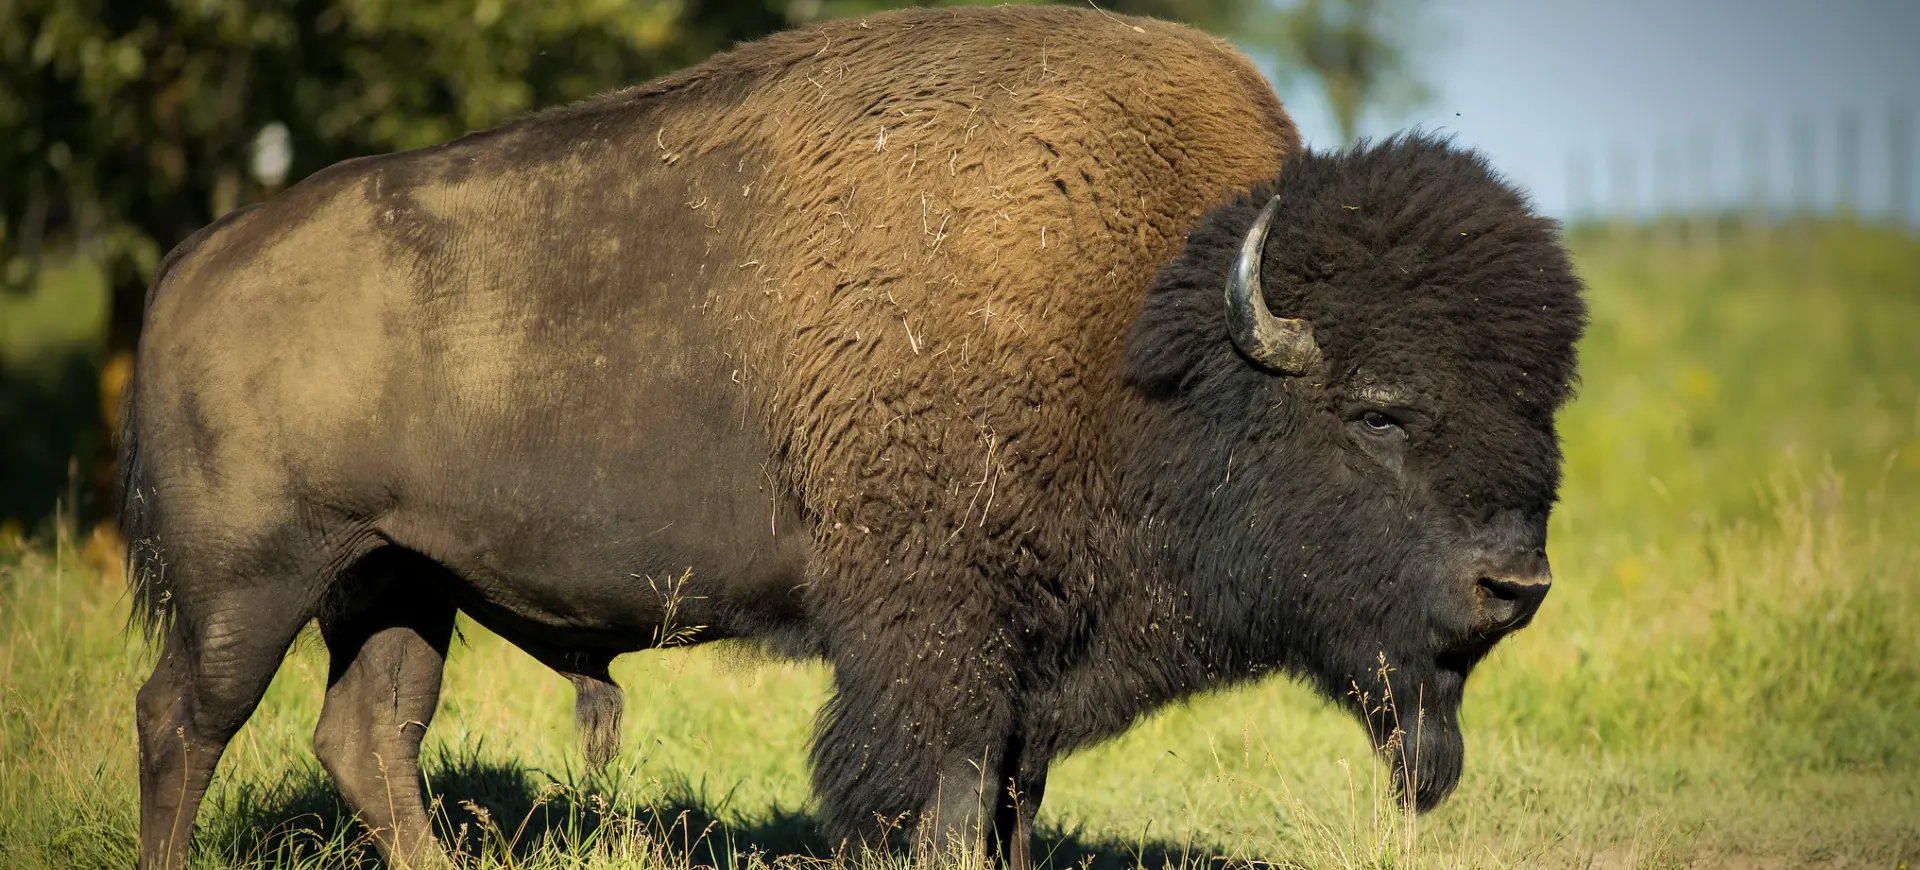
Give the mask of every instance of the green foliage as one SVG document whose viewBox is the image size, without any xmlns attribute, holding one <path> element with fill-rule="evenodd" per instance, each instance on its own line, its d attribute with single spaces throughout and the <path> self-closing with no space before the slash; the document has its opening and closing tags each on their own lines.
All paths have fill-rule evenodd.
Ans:
<svg viewBox="0 0 1920 870">
<path fill-rule="evenodd" d="M 1569 468 L 1549 541 L 1557 586 L 1533 626 L 1505 642 L 1474 677 L 1463 714 L 1469 761 L 1459 792 L 1435 814 L 1408 820 L 1392 810 L 1385 775 L 1352 719 L 1284 680 L 1202 698 L 1155 714 L 1122 738 L 1065 759 L 1050 781 L 1038 849 L 1058 866 L 1215 868 L 1214 857 L 1291 867 L 1898 866 L 1920 852 L 1920 539 L 1920 316 L 1920 239 L 1858 226 L 1802 226 L 1704 248 L 1666 248 L 1628 237 L 1581 236 L 1578 265 L 1592 285 L 1593 328 L 1582 346 L 1584 386 L 1562 419 Z M 629 699 L 624 751 L 603 779 L 583 775 L 568 684 L 507 644 L 464 620 L 424 765 L 450 839 L 464 842 L 476 868 L 825 868 L 807 824 L 806 738 L 827 683 L 821 667 L 765 663 L 716 647 L 625 656 L 613 668 Z M 136 804 L 131 699 L 152 658 L 125 635 L 126 594 L 72 545 L 8 555 L 0 539 L 0 812 L 0 866 L 123 867 L 133 860 Z M 201 823 L 202 866 L 371 866 L 370 853 L 307 751 L 326 673 L 323 647 L 311 636 L 296 644 L 261 708 L 230 748 Z"/>
</svg>

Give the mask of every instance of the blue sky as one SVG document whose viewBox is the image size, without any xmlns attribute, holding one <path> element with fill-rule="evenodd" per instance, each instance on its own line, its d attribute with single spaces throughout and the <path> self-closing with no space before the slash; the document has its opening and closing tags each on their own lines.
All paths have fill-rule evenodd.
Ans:
<svg viewBox="0 0 1920 870">
<path fill-rule="evenodd" d="M 1362 133 L 1376 135 L 1416 125 L 1455 134 L 1457 141 L 1483 149 L 1507 176 L 1530 189 L 1543 209 L 1565 217 L 1578 199 L 1609 210 L 1629 200 L 1640 213 L 1653 212 L 1663 200 L 1678 208 L 1703 200 L 1726 205 L 1753 189 L 1751 166 L 1760 165 L 1769 199 L 1785 203 L 1806 186 L 1792 168 L 1789 128 L 1800 118 L 1811 129 L 1815 202 L 1831 206 L 1840 186 L 1838 132 L 1842 112 L 1854 112 L 1858 126 L 1858 209 L 1871 216 L 1889 213 L 1889 119 L 1898 105 L 1908 116 L 1910 165 L 1920 175 L 1920 0 L 1674 0 L 1536 0 L 1436 0 L 1412 29 L 1419 69 L 1435 93 L 1429 105 L 1396 117 L 1367 119 Z M 1283 82 L 1281 93 L 1310 143 L 1338 145 L 1331 118 L 1309 85 Z M 1761 130 L 1764 147 L 1757 164 L 1743 143 L 1750 129 Z M 1612 169 L 1630 162 L 1631 189 L 1622 190 Z M 1579 197 L 1575 166 L 1585 163 L 1590 195 Z M 1920 202 L 1911 202 L 1904 213 L 1920 218 Z"/>
</svg>

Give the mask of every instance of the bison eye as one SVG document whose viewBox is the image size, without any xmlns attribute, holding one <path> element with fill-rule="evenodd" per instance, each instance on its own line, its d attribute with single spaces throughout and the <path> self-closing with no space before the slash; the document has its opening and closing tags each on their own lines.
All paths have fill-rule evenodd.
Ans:
<svg viewBox="0 0 1920 870">
<path fill-rule="evenodd" d="M 1360 422 L 1371 432 L 1377 434 L 1387 434 L 1399 428 L 1398 422 L 1384 413 L 1377 411 L 1370 410 L 1363 413 L 1360 418 Z"/>
</svg>

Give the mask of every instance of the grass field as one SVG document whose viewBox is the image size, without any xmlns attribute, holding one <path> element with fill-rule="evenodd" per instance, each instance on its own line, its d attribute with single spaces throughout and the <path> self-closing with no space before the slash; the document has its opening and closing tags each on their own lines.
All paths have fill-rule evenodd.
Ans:
<svg viewBox="0 0 1920 870">
<path fill-rule="evenodd" d="M 1871 228 L 1818 224 L 1686 250 L 1621 236 L 1579 235 L 1580 268 L 1591 283 L 1595 324 L 1583 347 L 1584 389 L 1563 418 L 1569 475 L 1550 536 L 1557 587 L 1532 627 L 1507 642 L 1475 675 L 1463 715 L 1469 759 L 1458 793 L 1436 813 L 1407 820 L 1385 803 L 1386 778 L 1356 723 L 1285 681 L 1222 694 L 1162 712 L 1121 739 L 1068 759 L 1051 779 L 1039 849 L 1057 865 L 1162 868 L 1224 860 L 1311 867 L 1920 867 L 1920 240 Z M 614 671 L 630 695 L 623 755 L 605 776 L 582 776 L 568 684 L 471 624 L 464 624 L 429 745 L 428 773 L 454 838 L 484 867 L 752 867 L 810 862 L 805 742 L 825 685 L 822 671 L 705 649 L 630 655 Z M 132 866 L 137 824 L 131 701 L 152 654 L 123 633 L 129 601 L 87 547 L 62 540 L 0 546 L 0 867 Z M 201 867 L 373 863 L 308 750 L 326 665 L 317 639 L 306 637 L 287 660 L 263 706 L 232 745 L 201 818 Z"/>
</svg>

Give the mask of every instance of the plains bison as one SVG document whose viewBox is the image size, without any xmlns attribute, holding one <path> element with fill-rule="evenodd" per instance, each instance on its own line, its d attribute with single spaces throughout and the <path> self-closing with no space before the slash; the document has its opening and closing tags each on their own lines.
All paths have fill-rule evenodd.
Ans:
<svg viewBox="0 0 1920 870">
<path fill-rule="evenodd" d="M 182 867 L 197 807 L 226 743 L 252 712 L 297 631 L 317 619 L 332 662 L 313 749 L 385 853 L 402 865 L 439 862 L 416 771 L 458 610 L 573 680 L 592 758 L 615 750 L 620 699 L 607 663 L 629 650 L 734 637 L 832 664 L 834 696 L 820 716 L 811 762 L 823 828 L 837 842 L 886 844 L 878 819 L 897 820 L 923 844 L 973 843 L 1022 868 L 1050 761 L 1190 694 L 1277 672 L 1308 680 L 1367 720 L 1414 806 L 1433 807 L 1458 781 L 1462 753 L 1456 715 L 1467 673 L 1501 636 L 1527 622 L 1546 591 L 1545 529 L 1560 477 L 1554 413 L 1569 394 L 1584 303 L 1555 229 L 1472 154 L 1418 135 L 1338 154 L 1307 153 L 1267 84 L 1225 43 L 1174 25 L 1067 8 L 911 11 L 837 22 L 752 43 L 686 72 L 419 151 L 347 161 L 209 227 L 170 254 L 153 283 L 123 443 L 123 496 L 134 588 L 161 655 L 138 699 L 142 866 Z M 1384 660 L 1399 706 L 1380 709 Z"/>
</svg>

